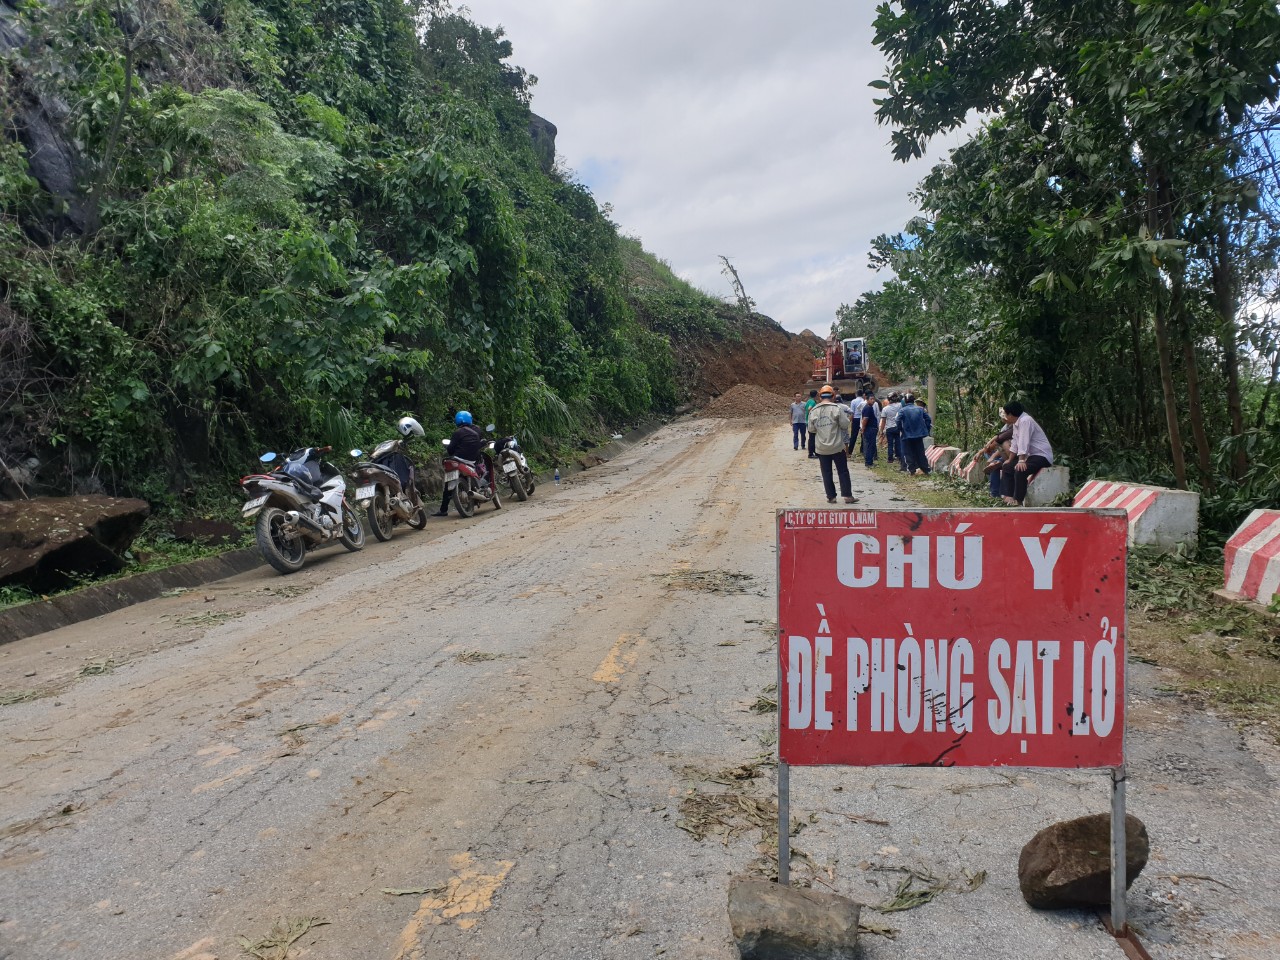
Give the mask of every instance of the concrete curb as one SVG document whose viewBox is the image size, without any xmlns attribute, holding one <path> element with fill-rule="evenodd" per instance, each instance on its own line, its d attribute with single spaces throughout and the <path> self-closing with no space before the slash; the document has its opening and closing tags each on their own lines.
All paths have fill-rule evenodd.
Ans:
<svg viewBox="0 0 1280 960">
<path fill-rule="evenodd" d="M 35 601 L 0 611 L 0 645 L 97 617 L 159 596 L 168 589 L 196 587 L 250 570 L 263 562 L 256 548 L 245 548 L 190 562 L 97 584 L 47 600 Z"/>
</svg>

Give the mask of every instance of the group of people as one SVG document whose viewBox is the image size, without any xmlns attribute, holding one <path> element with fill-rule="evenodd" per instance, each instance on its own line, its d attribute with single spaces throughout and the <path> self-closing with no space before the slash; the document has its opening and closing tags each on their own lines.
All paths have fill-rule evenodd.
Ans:
<svg viewBox="0 0 1280 960">
<path fill-rule="evenodd" d="M 886 446 L 889 463 L 898 463 L 904 472 L 930 472 L 922 440 L 932 432 L 932 422 L 927 412 L 911 394 L 892 393 L 884 405 L 876 398 L 874 390 L 867 388 L 857 393 L 847 405 L 836 388 L 827 383 L 819 390 L 812 390 L 806 402 L 799 393 L 795 394 L 790 413 L 794 450 L 807 450 L 808 457 L 818 459 L 828 502 L 835 503 L 837 476 L 844 502 L 853 502 L 847 461 L 860 442 L 865 467 L 874 467 L 882 437 Z"/>
<path fill-rule="evenodd" d="M 932 434 L 932 420 L 924 406 L 913 394 L 893 392 L 882 405 L 871 389 L 864 389 L 846 404 L 838 389 L 829 384 L 811 392 L 807 401 L 797 392 L 789 409 L 794 451 L 807 450 L 808 457 L 818 459 L 828 503 L 836 503 L 836 479 L 844 502 L 854 503 L 847 461 L 860 442 L 866 468 L 873 468 L 879 443 L 885 443 L 888 463 L 898 463 L 902 472 L 928 474 L 932 471 L 925 454 L 924 439 Z M 1038 472 L 1053 463 L 1052 448 L 1043 430 L 1017 401 L 1007 402 L 1001 410 L 1004 428 L 983 447 L 991 494 L 1012 506 L 1021 506 L 1025 500 L 1028 485 Z"/>
</svg>

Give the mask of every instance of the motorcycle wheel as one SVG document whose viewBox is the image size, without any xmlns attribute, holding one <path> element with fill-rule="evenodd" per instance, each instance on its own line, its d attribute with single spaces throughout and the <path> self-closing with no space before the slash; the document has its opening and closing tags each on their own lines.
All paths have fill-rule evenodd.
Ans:
<svg viewBox="0 0 1280 960">
<path fill-rule="evenodd" d="M 420 505 L 415 513 L 411 515 L 407 523 L 410 528 L 417 530 L 423 529 L 426 526 L 428 514 L 424 505 Z"/>
<path fill-rule="evenodd" d="M 255 526 L 255 538 L 260 552 L 266 562 L 280 573 L 287 574 L 296 571 L 302 567 L 305 558 L 306 546 L 302 538 L 297 536 L 291 537 L 287 536 L 285 530 L 287 519 L 283 510 L 273 507 L 268 507 L 259 514 Z"/>
<path fill-rule="evenodd" d="M 387 541 L 391 539 L 394 520 L 390 507 L 388 495 L 385 487 L 380 486 L 377 490 L 374 498 L 367 508 L 367 513 L 370 529 L 379 541 Z"/>
<path fill-rule="evenodd" d="M 499 510 L 503 508 L 496 481 L 494 481 L 491 492 L 492 496 L 492 500 L 495 510 Z"/>
<path fill-rule="evenodd" d="M 455 507 L 459 515 L 465 518 L 468 518 L 474 515 L 476 507 L 475 499 L 469 489 L 464 489 L 464 484 L 460 483 L 455 488 L 453 492 L 452 499 Z"/>
<path fill-rule="evenodd" d="M 517 500 L 522 502 L 528 500 L 528 493 L 525 488 L 524 483 L 520 475 L 519 471 L 507 475 L 509 485 Z"/>
<path fill-rule="evenodd" d="M 365 540 L 365 533 L 358 515 L 344 502 L 342 508 L 342 530 L 339 535 L 339 539 L 343 546 L 350 551 L 355 552 L 363 548 Z"/>
<path fill-rule="evenodd" d="M 536 483 L 532 471 L 525 471 L 524 476 L 524 485 L 528 494 L 531 495 L 535 492 Z"/>
</svg>

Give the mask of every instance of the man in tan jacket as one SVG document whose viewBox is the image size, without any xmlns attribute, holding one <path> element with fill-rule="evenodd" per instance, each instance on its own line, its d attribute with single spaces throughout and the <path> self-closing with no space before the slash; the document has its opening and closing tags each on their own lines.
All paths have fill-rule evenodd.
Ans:
<svg viewBox="0 0 1280 960">
<path fill-rule="evenodd" d="M 836 492 L 832 474 L 833 463 L 839 476 L 841 494 L 845 503 L 853 503 L 844 439 L 849 434 L 851 421 L 848 410 L 834 402 L 835 390 L 829 383 L 821 387 L 819 403 L 811 410 L 807 429 L 814 439 L 814 450 L 818 459 L 828 503 L 836 503 Z"/>
</svg>

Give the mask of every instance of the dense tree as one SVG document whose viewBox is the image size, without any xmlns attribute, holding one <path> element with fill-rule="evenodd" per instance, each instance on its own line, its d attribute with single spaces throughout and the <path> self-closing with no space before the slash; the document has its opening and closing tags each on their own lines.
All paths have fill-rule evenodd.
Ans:
<svg viewBox="0 0 1280 960">
<path fill-rule="evenodd" d="M 1277 213 L 1276 166 L 1270 150 L 1280 69 L 1280 12 L 1271 0 L 1180 2 L 1173 0 L 1012 0 L 1008 3 L 903 1 L 878 6 L 876 41 L 889 61 L 877 109 L 899 159 L 919 157 L 930 137 L 985 117 L 949 159 L 923 180 L 917 197 L 926 216 L 895 243 L 908 256 L 890 264 L 920 302 L 915 319 L 927 339 L 911 352 L 969 350 L 963 369 L 992 370 L 966 385 L 973 400 L 988 403 L 1003 390 L 1023 395 L 1054 429 L 1065 452 L 1102 468 L 1170 479 L 1209 490 L 1223 478 L 1248 482 L 1231 487 L 1236 511 L 1280 491 L 1277 451 L 1253 431 L 1265 425 L 1276 380 L 1271 374 L 1274 352 Z M 879 313 L 902 293 L 890 286 L 854 306 L 863 315 Z M 1258 477 L 1245 454 L 1251 444 L 1256 458 L 1267 450 L 1269 476 Z"/>
<path fill-rule="evenodd" d="M 668 313 L 657 299 L 640 305 L 627 284 L 621 237 L 586 188 L 562 172 L 546 172 L 529 135 L 531 76 L 510 63 L 511 42 L 438 1 L 410 5 L 395 0 L 70 0 L 20 9 L 27 42 L 5 53 L 0 175 L 0 459 L 45 461 L 47 485 L 66 487 L 90 474 L 113 490 L 159 496 L 199 475 L 234 475 L 258 445 L 366 441 L 407 409 L 441 432 L 458 405 L 526 433 L 530 442 L 565 442 L 679 402 L 669 339 L 637 323 L 637 304 L 656 328 Z M 21 110 L 42 104 L 66 105 L 47 115 L 84 168 L 69 196 L 53 198 L 28 173 Z M 668 276 L 661 290 L 714 321 L 717 303 Z"/>
</svg>

